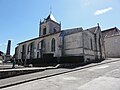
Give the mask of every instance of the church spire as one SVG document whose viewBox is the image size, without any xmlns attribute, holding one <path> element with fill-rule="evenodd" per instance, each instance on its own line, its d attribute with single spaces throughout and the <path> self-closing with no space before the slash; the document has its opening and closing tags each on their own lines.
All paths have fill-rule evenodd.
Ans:
<svg viewBox="0 0 120 90">
<path fill-rule="evenodd" d="M 39 32 L 39 36 L 45 35 L 57 32 L 61 30 L 61 24 L 58 23 L 52 14 L 52 10 L 50 8 L 50 12 L 48 16 L 47 15 L 47 19 L 46 17 L 43 22 L 40 22 L 40 24 L 39 29 L 40 27 Z"/>
<path fill-rule="evenodd" d="M 50 12 L 47 18 L 45 19 L 47 20 L 51 20 L 57 23 L 57 21 L 53 15 L 52 12 L 52 6 L 50 4 Z"/>
<path fill-rule="evenodd" d="M 52 13 L 50 13 L 46 19 L 47 20 L 51 20 L 57 22 Z"/>
</svg>

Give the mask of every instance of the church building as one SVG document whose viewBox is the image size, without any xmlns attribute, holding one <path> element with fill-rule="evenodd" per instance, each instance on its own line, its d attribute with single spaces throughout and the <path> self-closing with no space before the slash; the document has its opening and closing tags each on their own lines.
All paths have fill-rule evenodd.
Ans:
<svg viewBox="0 0 120 90">
<path fill-rule="evenodd" d="M 104 49 L 104 45 L 102 36 L 101 31 L 101 29 L 99 25 L 96 26 L 85 30 L 81 27 L 77 28 L 73 28 L 65 30 L 61 30 L 61 23 L 58 23 L 55 19 L 51 12 L 46 19 L 45 17 L 44 21 L 40 21 L 39 28 L 39 36 L 35 38 L 19 43 L 15 50 L 15 56 L 16 60 L 20 63 L 26 64 L 30 64 L 39 65 L 45 63 L 74 63 L 87 62 L 101 60 L 105 58 Z"/>
</svg>

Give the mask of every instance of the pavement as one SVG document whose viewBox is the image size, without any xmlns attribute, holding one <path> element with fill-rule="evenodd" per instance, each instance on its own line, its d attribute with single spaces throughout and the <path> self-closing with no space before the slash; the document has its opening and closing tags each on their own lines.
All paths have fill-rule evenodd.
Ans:
<svg viewBox="0 0 120 90">
<path fill-rule="evenodd" d="M 116 58 L 112 59 L 110 58 L 105 60 L 100 63 L 94 63 L 80 67 L 79 67 L 72 69 L 59 68 L 57 69 L 53 68 L 55 69 L 46 69 L 46 70 L 42 72 L 38 72 L 29 74 L 22 75 L 9 78 L 3 79 L 0 80 L 0 89 L 6 88 L 9 87 L 16 85 L 22 84 L 28 82 L 41 79 L 48 77 L 59 75 L 64 74 L 66 73 L 75 71 L 84 69 L 100 65 L 113 62 L 117 62 L 118 61 L 119 63 L 120 59 L 120 58 Z M 34 69 L 34 67 L 32 67 L 29 69 Z M 23 68 L 22 68 L 20 69 L 25 69 Z"/>
<path fill-rule="evenodd" d="M 109 59 L 100 63 L 90 64 L 86 66 L 80 67 L 73 69 L 62 69 L 46 70 L 46 71 L 32 74 L 31 75 L 35 76 L 39 79 L 33 80 L 34 81 L 18 84 L 16 84 L 12 86 L 8 87 L 0 88 L 2 90 L 19 90 L 23 89 L 28 90 L 120 90 L 120 59 Z M 60 71 L 66 72 L 68 73 L 66 73 L 55 75 L 51 77 L 45 78 L 39 78 L 41 77 L 55 73 L 62 72 Z M 4 84 L 5 80 L 3 79 L 4 80 L 0 81 L 1 84 Z M 13 82 L 10 79 L 6 81 L 9 81 L 11 83 Z M 24 75 L 22 78 L 22 79 L 26 79 Z M 30 78 L 29 73 L 28 78 L 29 80 Z M 17 76 L 19 80 L 21 78 Z M 13 77 L 12 80 L 14 80 Z"/>
<path fill-rule="evenodd" d="M 13 77 L 21 75 L 28 74 L 32 73 L 39 72 L 50 69 L 55 69 L 56 67 L 49 66 L 47 67 L 25 67 L 16 65 L 15 68 L 12 68 L 12 64 L 8 63 L 10 64 L 3 64 L 5 65 L 1 64 L 0 67 L 0 79 L 10 78 Z M 17 81 L 17 80 L 16 79 L 16 81 Z"/>
<path fill-rule="evenodd" d="M 6 64 L 5 62 L 4 64 L 0 64 L 0 70 L 7 69 L 12 69 L 12 63 L 8 63 Z M 20 68 L 24 68 L 25 67 L 18 65 L 20 66 L 16 65 L 15 66 L 16 69 Z"/>
</svg>

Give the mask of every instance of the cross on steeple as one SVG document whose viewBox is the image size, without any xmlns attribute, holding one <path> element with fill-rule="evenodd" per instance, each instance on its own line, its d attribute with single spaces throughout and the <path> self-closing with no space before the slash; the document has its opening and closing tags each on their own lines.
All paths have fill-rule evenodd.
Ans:
<svg viewBox="0 0 120 90">
<path fill-rule="evenodd" d="M 50 15 L 52 12 L 52 6 L 50 4 Z"/>
</svg>

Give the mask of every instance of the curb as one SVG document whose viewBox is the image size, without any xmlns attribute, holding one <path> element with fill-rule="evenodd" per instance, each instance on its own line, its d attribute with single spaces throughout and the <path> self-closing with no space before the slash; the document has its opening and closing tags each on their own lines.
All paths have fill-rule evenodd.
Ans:
<svg viewBox="0 0 120 90">
<path fill-rule="evenodd" d="M 11 71 L 13 70 L 9 71 L 0 71 L 0 79 L 3 79 L 12 77 L 22 75 L 33 73 L 37 72 L 41 72 L 45 70 L 46 69 L 36 69 L 34 70 L 15 70 Z"/>
<path fill-rule="evenodd" d="M 59 75 L 67 73 L 72 72 L 79 70 L 86 69 L 87 68 L 96 66 L 104 64 L 113 62 L 120 61 L 120 60 L 116 60 L 112 61 L 107 61 L 102 63 L 101 61 L 101 63 L 97 63 L 94 65 L 93 65 L 82 67 L 75 69 L 70 70 L 62 72 L 52 74 L 43 76 L 41 77 L 28 80 L 15 83 L 3 86 L 0 86 L 0 89 L 5 88 L 16 85 L 21 84 L 28 82 L 33 81 L 40 79 L 46 78 Z M 44 69 L 46 70 L 50 69 L 48 68 Z M 58 69 L 56 68 L 51 68 L 54 69 Z"/>
</svg>

